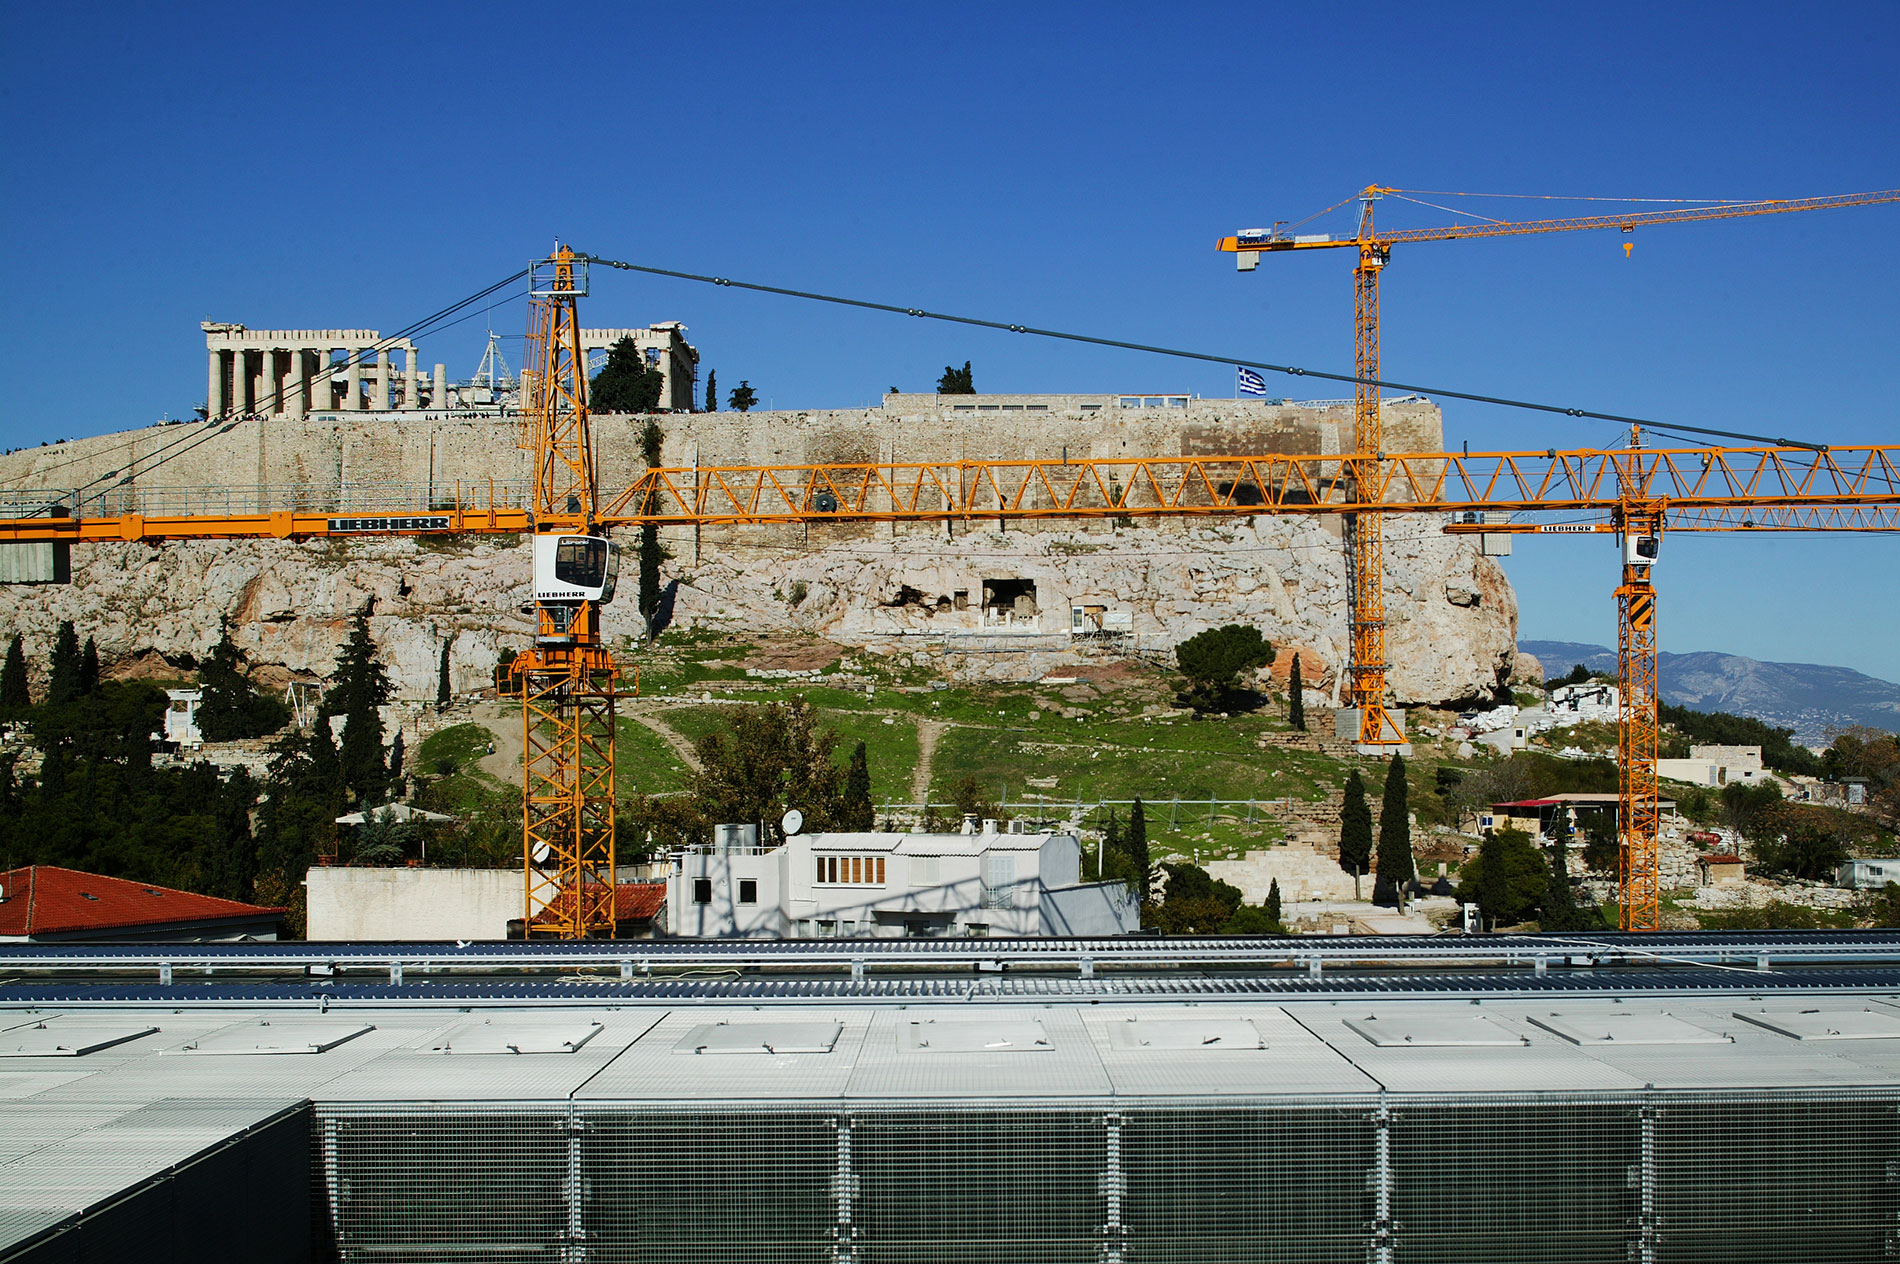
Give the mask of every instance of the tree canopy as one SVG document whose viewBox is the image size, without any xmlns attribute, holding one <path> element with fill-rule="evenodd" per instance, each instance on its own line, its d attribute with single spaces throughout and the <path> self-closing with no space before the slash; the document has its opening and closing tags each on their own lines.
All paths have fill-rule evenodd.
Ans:
<svg viewBox="0 0 1900 1264">
<path fill-rule="evenodd" d="M 742 413 L 748 412 L 757 402 L 756 392 L 749 386 L 749 380 L 742 379 L 740 385 L 729 393 L 728 406 L 734 411 Z"/>
<path fill-rule="evenodd" d="M 610 348 L 607 362 L 589 383 L 589 403 L 592 412 L 600 413 L 650 413 L 659 406 L 665 380 L 663 373 L 657 368 L 648 365 L 644 354 L 631 336 L 623 336 Z"/>
<path fill-rule="evenodd" d="M 1189 682 L 1183 698 L 1198 711 L 1223 710 L 1236 693 L 1241 674 L 1272 663 L 1275 651 L 1255 627 L 1234 624 L 1202 632 L 1176 645 L 1177 665 Z"/>
<path fill-rule="evenodd" d="M 386 670 L 378 660 L 376 648 L 369 634 L 366 608 L 358 612 L 334 667 L 330 684 L 318 713 L 318 727 L 327 728 L 331 716 L 342 716 L 344 721 L 337 756 L 343 786 L 354 803 L 367 806 L 383 800 L 387 792 L 388 772 L 385 760 L 382 721 L 379 708 L 388 701 L 392 690 Z"/>
<path fill-rule="evenodd" d="M 1477 856 L 1465 862 L 1460 874 L 1459 899 L 1476 905 L 1488 926 L 1516 924 L 1532 918 L 1545 896 L 1550 873 L 1528 833 L 1514 829 L 1500 829 L 1481 842 Z"/>
<path fill-rule="evenodd" d="M 9 642 L 3 666 L 0 666 L 0 717 L 18 717 L 31 705 L 27 667 L 24 655 L 22 635 L 16 633 Z"/>
<path fill-rule="evenodd" d="M 946 366 L 938 382 L 937 393 L 944 395 L 970 395 L 976 393 L 973 381 L 971 362 L 967 360 L 961 370 L 951 366 Z"/>
<path fill-rule="evenodd" d="M 1354 876 L 1357 900 L 1359 878 L 1370 870 L 1373 842 L 1372 819 L 1363 780 L 1358 770 L 1354 768 L 1349 774 L 1345 787 L 1341 813 L 1341 828 L 1339 850 L 1340 867 Z"/>
<path fill-rule="evenodd" d="M 221 620 L 220 638 L 205 658 L 199 671 L 202 697 L 197 710 L 197 724 L 206 741 L 219 742 L 264 736 L 282 729 L 290 720 L 289 708 L 279 699 L 261 693 L 240 670 L 242 656 L 232 640 L 229 619 Z"/>
</svg>

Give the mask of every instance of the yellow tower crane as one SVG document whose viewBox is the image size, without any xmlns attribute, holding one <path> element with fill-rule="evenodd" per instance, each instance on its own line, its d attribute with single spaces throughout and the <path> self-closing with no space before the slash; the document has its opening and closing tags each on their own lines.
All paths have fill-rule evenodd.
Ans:
<svg viewBox="0 0 1900 1264">
<path fill-rule="evenodd" d="M 1359 226 L 1355 235 L 1295 234 L 1278 225 L 1272 230 L 1250 230 L 1218 240 L 1218 250 L 1234 253 L 1239 271 L 1254 271 L 1262 254 L 1317 249 L 1354 249 L 1354 454 L 1345 464 L 1349 488 L 1368 487 L 1378 481 L 1378 465 L 1385 457 L 1378 382 L 1381 374 L 1380 276 L 1396 244 L 1615 228 L 1626 234 L 1647 226 L 1805 211 L 1900 201 L 1900 189 L 1802 199 L 1724 203 L 1610 215 L 1514 222 L 1498 221 L 1380 232 L 1374 225 L 1374 207 L 1385 195 L 1407 195 L 1407 190 L 1373 185 L 1359 192 Z M 1387 710 L 1382 535 L 1379 515 L 1352 514 L 1346 520 L 1350 612 L 1351 696 L 1358 715 L 1358 744 L 1371 750 L 1405 743 L 1401 724 Z M 1646 644 L 1651 655 L 1648 671 L 1638 674 L 1653 687 L 1653 629 L 1630 627 L 1632 610 L 1639 615 L 1653 605 L 1653 594 L 1647 596 L 1646 566 L 1625 574 L 1622 643 L 1640 653 Z M 1632 502 L 1632 532 L 1653 537 L 1658 529 L 1651 508 Z M 1653 720 L 1648 743 L 1654 744 Z"/>
</svg>

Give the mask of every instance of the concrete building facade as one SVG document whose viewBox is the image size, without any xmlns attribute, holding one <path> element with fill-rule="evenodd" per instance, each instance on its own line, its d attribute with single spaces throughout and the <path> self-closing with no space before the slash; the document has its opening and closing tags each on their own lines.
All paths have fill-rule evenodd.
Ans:
<svg viewBox="0 0 1900 1264">
<path fill-rule="evenodd" d="M 1759 746 L 1741 746 L 1691 745 L 1689 758 L 1670 758 L 1657 760 L 1657 774 L 1659 778 L 1719 788 L 1735 781 L 1753 785 L 1768 778 Z"/>
<path fill-rule="evenodd" d="M 1036 935 L 1116 935 L 1139 929 L 1139 911 L 1121 883 L 1082 883 L 1079 839 L 1070 834 L 998 832 L 992 820 L 958 833 L 894 833 L 856 832 L 794 834 L 779 847 L 759 847 L 757 826 L 720 826 L 713 844 L 677 855 L 667 886 L 668 931 L 672 935 L 716 938 L 947 937 L 1016 937 Z"/>
</svg>

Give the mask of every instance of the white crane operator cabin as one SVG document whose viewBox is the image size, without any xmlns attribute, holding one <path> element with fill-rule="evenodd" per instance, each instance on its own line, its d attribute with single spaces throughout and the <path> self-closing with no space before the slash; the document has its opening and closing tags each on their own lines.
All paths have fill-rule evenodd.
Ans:
<svg viewBox="0 0 1900 1264">
<path fill-rule="evenodd" d="M 537 602 L 554 604 L 607 603 L 613 599 L 619 562 L 619 547 L 603 537 L 583 535 L 554 535 L 536 536 L 533 542 L 534 597 Z"/>
</svg>

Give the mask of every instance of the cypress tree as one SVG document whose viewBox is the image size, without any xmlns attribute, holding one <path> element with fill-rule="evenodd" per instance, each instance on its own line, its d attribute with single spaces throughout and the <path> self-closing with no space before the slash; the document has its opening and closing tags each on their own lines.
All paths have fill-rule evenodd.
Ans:
<svg viewBox="0 0 1900 1264">
<path fill-rule="evenodd" d="M 719 411 L 718 396 L 716 381 L 716 373 L 709 368 L 707 378 L 705 401 L 705 411 L 709 413 L 715 413 Z"/>
<path fill-rule="evenodd" d="M 389 794 L 392 799 L 401 797 L 404 783 L 403 770 L 405 748 L 403 734 L 399 731 L 394 737 L 389 747 L 387 761 L 389 784 Z"/>
<path fill-rule="evenodd" d="M 206 894 L 250 903 L 254 898 L 257 873 L 257 850 L 251 827 L 250 813 L 257 800 L 257 785 L 247 770 L 240 766 L 233 770 L 229 779 L 218 788 L 215 813 L 216 829 L 205 865 Z"/>
<path fill-rule="evenodd" d="M 875 813 L 873 805 L 866 742 L 860 741 L 856 745 L 850 758 L 846 773 L 841 811 L 841 828 L 850 831 L 869 831 L 875 826 Z"/>
<path fill-rule="evenodd" d="M 1594 903 L 1579 904 L 1571 885 L 1568 874 L 1567 855 L 1572 833 L 1567 813 L 1559 809 L 1552 827 L 1553 841 L 1549 850 L 1550 871 L 1540 916 L 1541 929 L 1548 931 L 1574 931 L 1601 928 Z"/>
<path fill-rule="evenodd" d="M 79 676 L 81 696 L 91 696 L 98 691 L 100 679 L 100 664 L 95 639 L 89 635 L 85 642 L 80 658 Z"/>
<path fill-rule="evenodd" d="M 1276 877 L 1270 881 L 1270 888 L 1266 899 L 1265 906 L 1268 916 L 1277 924 L 1281 922 L 1283 903 L 1282 896 Z"/>
<path fill-rule="evenodd" d="M 368 804 L 389 782 L 383 747 L 383 726 L 378 708 L 388 701 L 391 690 L 386 671 L 376 658 L 376 649 L 367 629 L 367 606 L 357 614 L 333 672 L 333 684 L 319 713 L 320 727 L 326 726 L 329 716 L 342 715 L 345 721 L 337 755 L 342 783 L 358 804 Z"/>
<path fill-rule="evenodd" d="M 83 694 L 83 685 L 80 646 L 71 620 L 60 621 L 51 655 L 49 680 L 46 702 L 50 705 L 61 705 L 72 702 Z"/>
<path fill-rule="evenodd" d="M 1342 808 L 1339 861 L 1341 868 L 1354 876 L 1355 900 L 1360 899 L 1360 879 L 1370 866 L 1373 838 L 1371 813 L 1367 802 L 1364 783 L 1358 770 L 1354 769 L 1349 775 L 1345 788 Z"/>
<path fill-rule="evenodd" d="M 439 662 L 436 705 L 439 711 L 447 708 L 452 697 L 450 670 L 450 657 L 453 637 L 443 639 Z"/>
<path fill-rule="evenodd" d="M 1290 670 L 1289 683 L 1289 720 L 1293 730 L 1305 732 L 1307 728 L 1303 700 L 1303 682 L 1300 656 L 1295 652 Z"/>
<path fill-rule="evenodd" d="M 1393 902 L 1402 912 L 1404 908 L 1404 885 L 1414 877 L 1414 863 L 1411 849 L 1406 777 L 1403 757 L 1395 754 L 1389 766 L 1383 794 L 1378 838 L 1377 871 L 1374 900 L 1378 903 Z"/>
<path fill-rule="evenodd" d="M 17 633 L 11 638 L 3 665 L 0 669 L 0 715 L 12 717 L 22 714 L 31 704 L 26 663 L 23 648 L 23 637 Z"/>
<path fill-rule="evenodd" d="M 640 527 L 638 604 L 646 636 L 650 639 L 655 633 L 654 623 L 659 607 L 661 593 L 660 568 L 662 557 L 657 525 L 649 522 Z M 649 420 L 641 435 L 643 453 L 648 469 L 657 468 L 662 462 L 663 434 L 656 421 Z M 646 503 L 649 512 L 653 507 L 650 494 Z"/>
<path fill-rule="evenodd" d="M 1142 903 L 1148 903 L 1151 893 L 1151 873 L 1152 865 L 1146 827 L 1144 805 L 1138 796 L 1132 804 L 1125 842 L 1125 851 L 1134 868 L 1138 892 Z"/>
</svg>

